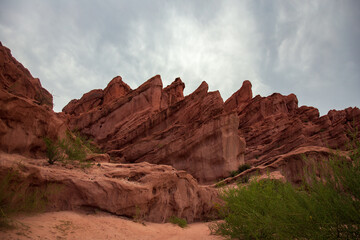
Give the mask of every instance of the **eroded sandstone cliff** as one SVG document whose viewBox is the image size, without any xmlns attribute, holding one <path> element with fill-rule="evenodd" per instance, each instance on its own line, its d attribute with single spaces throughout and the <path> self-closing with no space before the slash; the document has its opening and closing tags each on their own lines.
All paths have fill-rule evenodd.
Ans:
<svg viewBox="0 0 360 240">
<path fill-rule="evenodd" d="M 79 114 L 67 109 L 81 109 L 84 102 L 88 102 L 90 93 L 86 93 L 80 100 L 73 100 L 64 108 L 64 112 L 69 114 L 69 125 L 72 129 L 76 129 L 89 136 L 93 137 L 100 146 L 110 154 L 114 161 L 127 163 L 142 162 L 171 165 L 178 169 L 187 171 L 203 183 L 210 182 L 228 176 L 231 171 L 235 170 L 244 162 L 243 155 L 245 148 L 244 140 L 239 137 L 237 131 L 239 122 L 235 113 L 227 113 L 224 108 L 224 104 L 219 92 L 208 92 L 208 85 L 204 82 L 189 96 L 183 97 L 184 84 L 179 77 L 170 85 L 163 89 L 161 78 L 157 75 L 147 81 L 138 88 L 124 94 L 120 94 L 110 102 L 103 102 L 107 95 L 104 90 L 104 94 L 97 99 L 91 98 L 93 102 L 100 102 L 97 106 Z"/>
</svg>

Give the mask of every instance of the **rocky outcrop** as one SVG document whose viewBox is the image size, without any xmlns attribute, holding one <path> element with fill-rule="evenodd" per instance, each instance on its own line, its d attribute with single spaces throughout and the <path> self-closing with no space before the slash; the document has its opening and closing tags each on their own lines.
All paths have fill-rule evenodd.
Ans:
<svg viewBox="0 0 360 240">
<path fill-rule="evenodd" d="M 245 80 L 243 83 L 242 87 L 236 92 L 228 99 L 226 100 L 225 105 L 225 110 L 229 112 L 230 111 L 235 110 L 239 112 L 243 109 L 252 98 L 252 85 L 250 81 L 249 80 Z"/>
<path fill-rule="evenodd" d="M 52 95 L 42 88 L 39 80 L 32 77 L 29 71 L 12 57 L 10 50 L 0 44 L 0 138 L 0 150 L 9 153 L 18 153 L 23 155 L 35 157 L 44 156 L 46 150 L 43 138 L 46 137 L 53 139 L 64 137 L 67 127 L 64 121 L 57 117 L 52 110 Z"/>
<path fill-rule="evenodd" d="M 33 100 L 17 96 L 0 89 L 0 140 L 0 150 L 9 153 L 17 153 L 28 156 L 37 157 L 44 156 L 46 151 L 45 144 L 43 140 L 44 137 L 48 137 L 52 139 L 63 138 L 67 129 L 66 124 L 60 119 L 56 115 L 52 110 L 44 106 L 40 106 L 34 103 Z"/>
<path fill-rule="evenodd" d="M 229 175 L 230 171 L 236 170 L 243 161 L 243 153 L 245 149 L 245 142 L 237 135 L 238 119 L 234 113 L 225 113 L 224 104 L 219 92 L 208 92 L 208 86 L 204 81 L 195 92 L 184 98 L 183 94 L 184 84 L 179 77 L 169 86 L 163 89 L 161 78 L 157 75 L 126 95 L 106 104 L 102 105 L 82 114 L 69 116 L 69 124 L 72 129 L 78 129 L 84 134 L 90 136 L 110 154 L 114 161 L 131 163 L 138 162 L 145 162 L 170 165 L 178 169 L 187 171 L 202 183 L 209 182 Z"/>
<path fill-rule="evenodd" d="M 183 171 L 179 171 L 169 166 L 161 165 L 153 165 L 148 163 L 122 164 L 103 163 L 99 166 L 94 166 L 86 170 L 86 172 L 76 169 L 69 170 L 58 165 L 46 166 L 46 160 L 30 159 L 16 155 L 0 154 L 0 177 L 12 169 L 19 172 L 18 181 L 25 181 L 27 185 L 43 188 L 48 184 L 58 190 L 49 189 L 56 194 L 50 196 L 49 207 L 53 210 L 72 210 L 80 208 L 100 209 L 117 215 L 149 221 L 158 222 L 165 222 L 172 216 L 184 218 L 189 222 L 209 219 L 215 212 L 213 208 L 214 203 L 218 202 L 217 192 L 214 188 L 198 185 L 196 180 L 190 175 Z"/>
<path fill-rule="evenodd" d="M 24 97 L 33 100 L 33 102 L 39 105 L 48 105 L 52 110 L 53 104 L 53 97 L 46 89 L 42 88 L 39 78 L 33 78 L 29 71 L 11 55 L 11 51 L 0 43 L 0 89 L 17 96 Z"/>
<path fill-rule="evenodd" d="M 114 78 L 104 90 L 95 90 L 86 94 L 79 100 L 74 100 L 65 108 L 64 113 L 55 114 L 51 108 L 52 104 L 40 101 L 36 94 L 42 91 L 50 100 L 46 90 L 42 89 L 39 81 L 34 81 L 28 71 L 10 55 L 10 51 L 1 45 L 1 54 L 8 54 L 1 60 L 0 117 L 0 180 L 12 170 L 18 171 L 17 181 L 28 187 L 28 191 L 48 186 L 59 185 L 60 193 L 52 196 L 49 202 L 52 210 L 71 210 L 79 208 L 88 208 L 99 209 L 123 216 L 140 218 L 144 220 L 159 222 L 167 221 L 170 216 L 184 217 L 189 222 L 204 220 L 214 212 L 213 205 L 218 199 L 216 189 L 198 185 L 196 179 L 184 171 L 175 170 L 174 167 L 147 163 L 118 164 L 108 163 L 110 159 L 109 154 L 87 154 L 86 160 L 94 165 L 86 170 L 77 169 L 76 165 L 56 163 L 50 166 L 45 158 L 46 148 L 43 138 L 48 137 L 53 140 L 62 139 L 67 135 L 68 125 L 73 126 L 79 124 L 84 133 L 93 136 L 107 149 L 123 141 L 125 147 L 132 146 L 143 152 L 135 140 L 139 138 L 140 145 L 147 138 L 152 138 L 157 134 L 164 134 L 167 145 L 173 139 L 163 131 L 169 127 L 176 129 L 175 117 L 166 125 L 161 117 L 165 117 L 169 108 L 184 100 L 182 92 L 184 85 L 179 78 L 171 85 L 163 90 L 160 77 L 156 76 L 135 90 L 131 90 L 129 86 L 122 82 L 121 76 Z M 138 152 L 124 152 L 121 158 L 128 157 L 132 163 L 137 161 Z M 225 120 L 219 115 L 216 125 L 225 126 L 230 120 Z M 233 115 L 234 127 L 235 133 L 237 129 L 237 118 Z M 186 123 L 191 120 L 183 116 Z M 134 139 L 128 142 L 125 137 Z M 114 157 L 120 158 L 117 152 Z M 227 130 L 222 127 L 222 133 Z M 195 138 L 192 143 L 196 144 Z"/>
<path fill-rule="evenodd" d="M 271 161 L 267 161 L 266 163 L 255 166 L 233 177 L 227 178 L 213 185 L 214 187 L 236 182 L 241 182 L 245 179 L 252 177 L 258 180 L 266 178 L 276 179 L 290 182 L 296 185 L 301 185 L 304 180 L 311 182 L 312 174 L 316 174 L 317 177 L 321 177 L 320 172 L 327 170 L 328 159 L 341 159 L 344 161 L 351 161 L 347 151 L 333 150 L 326 147 L 312 146 L 308 146 L 306 147 L 300 147 L 287 153 L 278 155 L 272 158 Z"/>
<path fill-rule="evenodd" d="M 72 100 L 71 102 L 64 107 L 62 111 L 67 114 L 74 115 L 78 115 L 84 112 L 86 112 L 99 106 L 107 104 L 125 95 L 131 91 L 131 88 L 127 84 L 123 82 L 121 76 L 116 76 L 118 77 L 113 78 L 104 90 L 100 89 L 96 89 L 89 92 L 83 95 L 81 99 L 77 100 L 77 99 Z"/>
<path fill-rule="evenodd" d="M 278 157 L 292 152 L 302 147 L 320 147 L 345 150 L 347 144 L 351 139 L 351 132 L 354 132 L 356 127 L 360 127 L 360 110 L 357 108 L 350 108 L 340 111 L 331 110 L 327 115 L 320 117 L 319 112 L 316 108 L 304 106 L 298 108 L 298 102 L 297 97 L 293 94 L 286 96 L 276 93 L 266 97 L 256 96 L 250 100 L 249 85 L 246 80 L 241 89 L 226 102 L 226 111 L 236 111 L 239 119 L 239 135 L 245 138 L 246 142 L 245 162 L 249 163 L 254 166 L 267 166 L 278 159 Z M 323 156 L 323 154 L 319 152 L 319 155 Z M 285 175 L 290 179 L 290 175 Z M 236 101 L 233 99 L 241 99 Z"/>
</svg>

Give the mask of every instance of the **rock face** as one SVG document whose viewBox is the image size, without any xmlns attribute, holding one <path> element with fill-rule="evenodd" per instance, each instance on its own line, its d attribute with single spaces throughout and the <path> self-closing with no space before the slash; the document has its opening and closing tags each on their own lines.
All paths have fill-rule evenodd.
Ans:
<svg viewBox="0 0 360 240">
<path fill-rule="evenodd" d="M 29 71 L 11 55 L 11 51 L 7 48 L 3 46 L 0 41 L 0 89 L 1 89 L 14 95 L 31 99 L 36 103 L 40 105 L 48 105 L 52 110 L 53 104 L 53 97 L 46 89 L 42 88 L 39 78 L 33 78 Z"/>
<path fill-rule="evenodd" d="M 107 104 L 125 95 L 131 91 L 131 88 L 127 84 L 123 82 L 121 77 L 118 76 L 112 79 L 108 85 L 104 90 L 100 89 L 93 90 L 83 95 L 83 97 L 79 100 L 74 99 L 68 104 L 64 107 L 62 111 L 67 114 L 76 115 L 89 111 L 99 106 Z"/>
<path fill-rule="evenodd" d="M 245 149 L 245 142 L 238 136 L 237 129 L 239 123 L 235 113 L 225 113 L 223 100 L 218 92 L 208 92 L 208 86 L 204 81 L 195 92 L 184 98 L 183 94 L 184 84 L 178 77 L 170 86 L 163 89 L 161 78 L 157 75 L 146 82 L 136 89 L 123 96 L 78 115 L 74 114 L 69 117 L 69 124 L 70 128 L 79 130 L 84 134 L 91 136 L 110 154 L 115 161 L 131 163 L 138 162 L 145 162 L 170 165 L 178 169 L 187 171 L 202 183 L 214 181 L 219 178 L 228 176 L 231 170 L 236 170 L 243 162 L 243 153 Z M 70 103 L 73 108 L 79 108 L 75 103 L 81 104 L 90 92 L 81 99 Z"/>
<path fill-rule="evenodd" d="M 40 81 L 32 78 L 30 73 L 12 57 L 9 50 L 1 45 L 0 72 L 1 81 L 0 98 L 0 179 L 16 167 L 20 174 L 18 181 L 26 181 L 26 186 L 42 188 L 49 184 L 59 184 L 61 193 L 53 196 L 50 201 L 54 210 L 70 210 L 83 207 L 99 209 L 119 215 L 131 217 L 136 216 L 145 220 L 159 222 L 167 221 L 170 216 L 184 217 L 189 222 L 204 220 L 214 212 L 213 205 L 218 199 L 216 190 L 210 187 L 200 186 L 194 177 L 184 171 L 176 170 L 170 166 L 151 164 L 143 161 L 151 162 L 150 158 L 138 158 L 142 155 L 146 155 L 148 150 L 163 143 L 165 148 L 183 150 L 173 144 L 175 140 L 183 141 L 190 145 L 187 150 L 197 149 L 191 156 L 197 156 L 194 160 L 204 163 L 202 156 L 209 154 L 206 146 L 195 146 L 203 144 L 212 144 L 217 148 L 219 140 L 223 145 L 211 160 L 219 163 L 224 171 L 233 163 L 220 163 L 233 157 L 238 161 L 242 158 L 229 152 L 225 141 L 239 140 L 238 135 L 232 136 L 227 131 L 236 132 L 238 123 L 236 116 L 218 112 L 214 119 L 202 118 L 199 110 L 192 115 L 178 117 L 182 114 L 175 106 L 185 99 L 183 95 L 184 83 L 179 79 L 163 90 L 160 77 L 156 76 L 134 91 L 118 77 L 114 78 L 104 90 L 94 90 L 86 94 L 79 100 L 75 100 L 63 109 L 65 113 L 55 114 L 52 109 L 52 96 L 41 86 Z M 126 158 L 131 162 L 140 162 L 142 163 L 122 164 L 107 163 L 110 158 L 108 154 L 89 154 L 86 159 L 100 163 L 86 170 L 77 169 L 73 166 L 67 169 L 57 162 L 50 166 L 44 158 L 46 150 L 43 138 L 48 137 L 54 140 L 64 138 L 68 129 L 68 124 L 73 127 L 78 126 L 86 134 L 93 136 L 111 153 L 112 147 L 122 146 L 112 153 L 114 157 L 120 160 Z M 201 142 L 191 134 L 185 133 L 185 128 L 191 126 L 200 133 L 206 130 L 207 140 Z M 218 101 L 219 95 L 207 93 L 206 83 L 196 94 L 209 98 L 209 101 Z M 153 150 L 153 162 L 160 163 L 166 158 L 176 158 L 180 153 L 171 156 L 163 152 L 157 154 Z M 218 102 L 202 103 L 198 101 L 198 105 L 205 111 L 212 111 L 212 105 L 223 104 Z M 230 151 L 237 151 L 240 142 L 235 142 L 235 147 Z M 191 120 L 199 121 L 196 126 L 189 124 Z M 181 163 L 190 169 L 191 163 Z M 175 137 L 176 128 L 181 130 Z M 221 155 L 223 159 L 215 159 Z M 210 109 L 205 109 L 209 105 Z"/>
<path fill-rule="evenodd" d="M 239 135 L 245 138 L 246 142 L 245 162 L 249 163 L 254 166 L 265 166 L 275 161 L 281 155 L 289 153 L 301 147 L 324 147 L 334 149 L 341 149 L 345 150 L 346 144 L 351 138 L 349 132 L 353 132 L 355 128 L 360 126 L 360 110 L 357 108 L 350 108 L 340 111 L 331 110 L 326 116 L 319 117 L 319 112 L 316 108 L 304 106 L 298 108 L 298 102 L 297 97 L 293 94 L 286 96 L 276 93 L 266 97 L 257 96 L 251 99 L 248 97 L 252 95 L 249 91 L 249 83 L 244 82 L 243 87 L 225 103 L 227 112 L 235 111 L 239 119 Z"/>
<path fill-rule="evenodd" d="M 60 119 L 56 115 L 52 110 L 52 95 L 41 86 L 39 79 L 34 79 L 31 75 L 29 71 L 13 58 L 9 50 L 0 44 L 0 137 L 0 150 L 10 153 L 18 153 L 29 156 L 43 156 L 46 150 L 43 138 L 46 136 L 53 139 L 64 136 L 67 128 L 66 124 Z"/>
<path fill-rule="evenodd" d="M 244 81 L 242 87 L 229 98 L 225 103 L 225 110 L 227 111 L 231 111 L 236 109 L 239 112 L 243 109 L 252 98 L 252 85 L 250 81 L 249 80 L 245 80 L 247 81 Z"/>
<path fill-rule="evenodd" d="M 86 173 L 80 170 L 70 170 L 56 165 L 46 166 L 46 160 L 32 159 L 26 159 L 18 155 L 0 154 L 0 176 L 9 171 L 21 160 L 22 166 L 18 170 L 23 179 L 39 187 L 44 187 L 48 184 L 60 185 L 56 194 L 51 197 L 50 202 L 52 210 L 72 210 L 80 208 L 100 209 L 117 215 L 126 216 L 131 218 L 135 217 L 144 220 L 156 222 L 166 222 L 172 215 L 184 218 L 191 222 L 209 219 L 214 212 L 213 205 L 219 201 L 216 189 L 198 185 L 196 180 L 190 175 L 183 171 L 178 171 L 169 166 L 145 163 L 127 164 L 110 164 L 102 163 L 100 167 L 89 168 Z"/>
</svg>

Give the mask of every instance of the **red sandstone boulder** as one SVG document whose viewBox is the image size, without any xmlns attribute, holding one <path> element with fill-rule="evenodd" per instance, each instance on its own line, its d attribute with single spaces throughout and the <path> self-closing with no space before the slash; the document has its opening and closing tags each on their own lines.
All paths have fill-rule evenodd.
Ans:
<svg viewBox="0 0 360 240">
<path fill-rule="evenodd" d="M 101 166 L 93 166 L 85 171 L 78 169 L 66 169 L 56 164 L 47 167 L 46 160 L 30 159 L 18 155 L 0 154 L 0 179 L 10 170 L 20 165 L 16 164 L 21 161 L 21 167 L 16 169 L 19 173 L 19 180 L 26 181 L 26 185 L 44 187 L 48 184 L 57 185 L 59 190 L 50 198 L 51 210 L 71 210 L 82 208 L 100 209 L 118 215 L 132 218 L 136 217 L 147 221 L 160 222 L 165 222 L 172 216 L 184 218 L 189 222 L 199 221 L 209 219 L 215 211 L 213 207 L 215 203 L 219 201 L 216 189 L 204 186 L 199 186 L 196 180 L 190 175 L 183 171 L 179 171 L 169 166 L 161 165 L 154 165 L 147 163 L 123 164 L 101 163 Z"/>
<path fill-rule="evenodd" d="M 237 169 L 239 165 L 243 163 L 243 153 L 245 149 L 245 142 L 239 138 L 237 131 L 238 119 L 234 113 L 225 113 L 224 104 L 219 92 L 208 92 L 208 86 L 204 81 L 195 92 L 184 98 L 183 93 L 184 85 L 178 77 L 170 86 L 163 89 L 161 78 L 157 75 L 126 95 L 108 103 L 77 116 L 69 116 L 69 124 L 72 129 L 78 129 L 84 134 L 90 136 L 111 155 L 114 161 L 123 162 L 146 162 L 171 165 L 178 169 L 184 170 L 192 174 L 202 183 L 214 181 L 219 178 L 228 176 L 230 172 Z"/>
<path fill-rule="evenodd" d="M 37 104 L 42 105 L 48 105 L 52 110 L 53 104 L 53 97 L 46 89 L 42 88 L 39 78 L 33 78 L 29 71 L 11 55 L 11 51 L 0 43 L 0 89 L 1 89 L 14 95 L 31 99 Z"/>
</svg>

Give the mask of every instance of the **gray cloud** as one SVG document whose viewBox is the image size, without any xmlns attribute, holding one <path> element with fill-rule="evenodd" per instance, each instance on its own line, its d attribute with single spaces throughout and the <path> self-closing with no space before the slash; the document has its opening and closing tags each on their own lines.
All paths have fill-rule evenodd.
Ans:
<svg viewBox="0 0 360 240">
<path fill-rule="evenodd" d="M 40 78 L 44 87 L 53 92 L 56 111 L 60 111 L 63 106 L 73 98 L 80 98 L 83 93 L 95 88 L 103 88 L 114 76 L 120 75 L 133 89 L 155 74 L 161 74 L 165 86 L 179 76 L 186 84 L 185 94 L 189 94 L 204 80 L 208 82 L 211 90 L 219 90 L 225 100 L 241 86 L 243 80 L 248 79 L 252 81 L 254 94 L 268 95 L 275 91 L 284 94 L 296 93 L 300 104 L 316 106 L 325 115 L 330 108 L 342 109 L 348 106 L 359 106 L 360 100 L 360 54 L 358 44 L 360 40 L 360 31 L 358 27 L 360 5 L 358 1 L 309 1 L 121 1 L 24 1 L 4 1 L 0 2 L 0 40 L 12 50 L 14 56 L 28 68 L 34 76 Z"/>
</svg>

